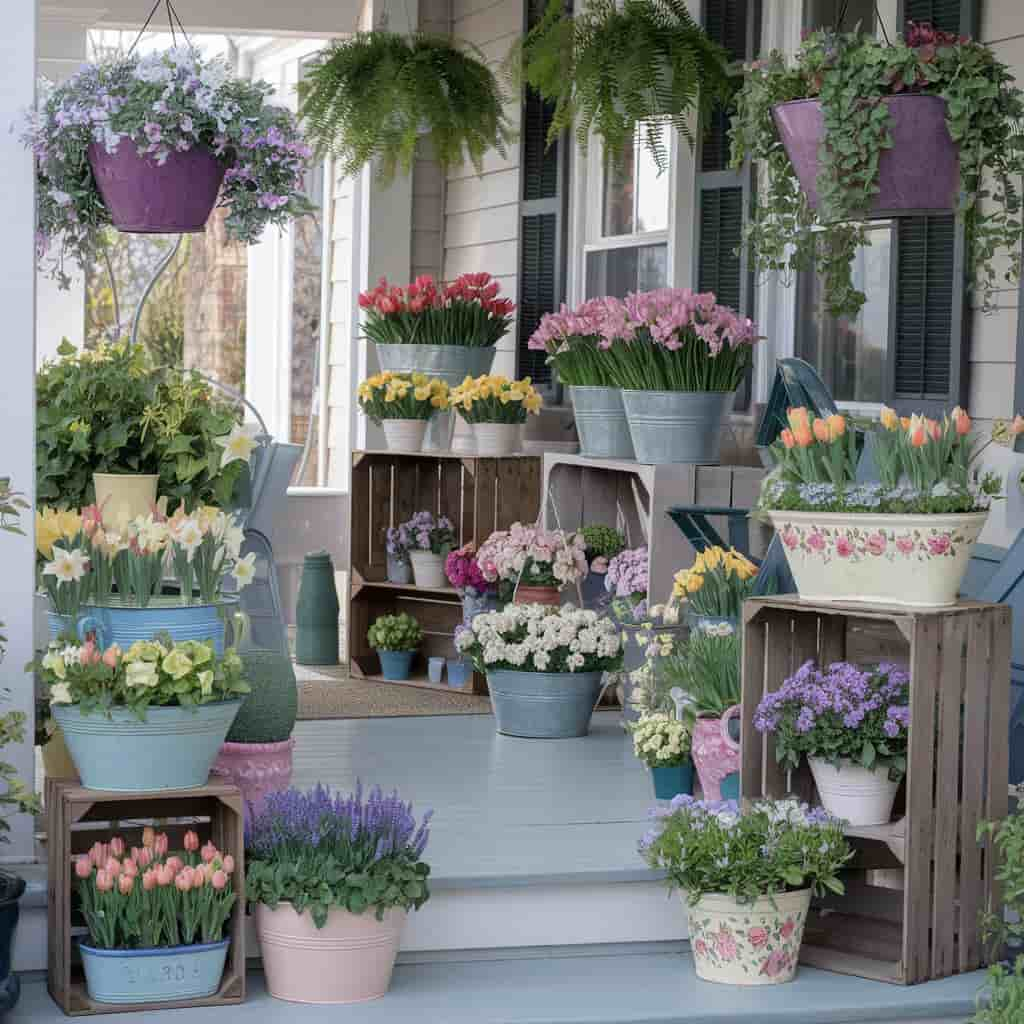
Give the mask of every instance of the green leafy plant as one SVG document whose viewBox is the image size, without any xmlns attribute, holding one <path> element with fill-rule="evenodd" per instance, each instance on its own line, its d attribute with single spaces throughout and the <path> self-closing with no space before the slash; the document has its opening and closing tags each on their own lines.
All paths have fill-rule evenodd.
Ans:
<svg viewBox="0 0 1024 1024">
<path fill-rule="evenodd" d="M 731 92 L 726 52 L 708 37 L 690 14 L 685 0 L 593 0 L 577 15 L 568 14 L 564 0 L 550 0 L 543 16 L 512 56 L 522 79 L 555 107 L 547 138 L 550 143 L 569 130 L 585 152 L 592 131 L 602 138 L 607 154 L 621 154 L 632 142 L 640 124 L 640 134 L 661 170 L 667 166 L 667 151 L 662 127 L 665 120 L 692 143 L 691 113 L 696 111 L 699 125 L 705 124 L 716 104 L 726 101 Z"/>
<path fill-rule="evenodd" d="M 315 59 L 299 87 L 300 113 L 308 137 L 320 155 L 332 154 L 340 161 L 339 174 L 353 176 L 371 159 L 379 158 L 381 179 L 390 181 L 398 168 L 409 174 L 421 134 L 429 137 L 434 158 L 446 169 L 468 159 L 480 174 L 484 154 L 493 147 L 503 154 L 514 135 L 503 108 L 504 98 L 494 75 L 475 48 L 464 49 L 445 38 L 422 33 L 407 36 L 380 30 L 359 33 L 330 45 Z"/>
<path fill-rule="evenodd" d="M 387 651 L 405 651 L 416 650 L 421 644 L 423 637 L 422 629 L 417 620 L 407 613 L 401 613 L 397 615 L 386 615 L 378 617 L 370 627 L 367 633 L 367 641 L 372 649 Z"/>
<path fill-rule="evenodd" d="M 998 280 L 993 258 L 1000 251 L 1010 260 L 1006 280 L 1019 279 L 1022 230 L 1019 184 L 1024 168 L 1024 154 L 1016 128 L 1024 113 L 1021 91 L 1014 84 L 1014 74 L 982 44 L 910 23 L 905 37 L 888 44 L 861 33 L 814 32 L 804 41 L 792 63 L 777 52 L 751 66 L 736 100 L 736 115 L 732 121 L 732 165 L 737 168 L 752 160 L 760 168 L 762 186 L 746 236 L 758 268 L 767 271 L 817 271 L 822 277 L 826 306 L 832 315 L 856 315 L 866 298 L 852 283 L 851 263 L 858 249 L 871 241 L 863 224 L 878 189 L 878 162 L 883 151 L 893 146 L 886 97 L 908 93 L 935 95 L 947 101 L 946 123 L 952 140 L 960 146 L 960 183 L 956 214 L 966 220 L 973 269 L 980 280 L 984 304 L 990 307 Z M 819 209 L 812 209 L 783 146 L 771 110 L 779 103 L 806 98 L 821 100 L 825 133 L 819 152 L 817 187 Z"/>
<path fill-rule="evenodd" d="M 599 524 L 591 524 L 583 527 L 580 532 L 585 546 L 587 561 L 591 562 L 596 558 L 612 559 L 626 548 L 626 540 L 622 533 L 614 528 Z"/>
<path fill-rule="evenodd" d="M 124 341 L 81 352 L 65 340 L 58 349 L 58 359 L 44 363 L 36 379 L 37 440 L 36 445 L 37 498 L 63 508 L 83 508 L 94 503 L 93 472 L 159 474 L 159 494 L 186 501 L 192 507 L 205 504 L 229 505 L 240 477 L 248 470 L 245 458 L 230 458 L 220 440 L 240 429 L 241 413 L 219 397 L 196 372 L 154 367 L 145 349 Z"/>
<path fill-rule="evenodd" d="M 1001 964 L 991 966 L 988 971 L 986 984 L 978 998 L 978 1008 L 976 1013 L 970 1020 L 969 1024 L 1017 1024 L 1024 1019 L 1024 953 L 1017 956 L 1011 969 Z"/>
<path fill-rule="evenodd" d="M 726 624 L 693 630 L 683 642 L 668 645 L 668 653 L 660 657 L 654 672 L 660 699 L 655 702 L 663 707 L 672 703 L 666 698 L 671 689 L 680 687 L 688 698 L 695 714 L 719 717 L 727 710 L 740 702 L 740 665 L 741 643 L 739 634 Z"/>
</svg>

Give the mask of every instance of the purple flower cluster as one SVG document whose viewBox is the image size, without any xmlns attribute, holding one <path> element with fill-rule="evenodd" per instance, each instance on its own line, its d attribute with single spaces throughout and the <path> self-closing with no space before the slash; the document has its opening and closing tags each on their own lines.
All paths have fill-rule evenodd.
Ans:
<svg viewBox="0 0 1024 1024">
<path fill-rule="evenodd" d="M 627 549 L 611 559 L 605 578 L 605 589 L 616 597 L 624 598 L 639 595 L 646 597 L 649 585 L 648 572 L 648 548 L 644 546 L 634 549 Z"/>
<path fill-rule="evenodd" d="M 416 513 L 407 521 L 388 531 L 389 543 L 392 534 L 392 530 L 396 530 L 395 539 L 401 538 L 406 545 L 405 550 L 431 551 L 436 554 L 446 554 L 456 542 L 453 525 L 450 519 L 443 515 L 435 518 L 430 511 L 421 511 Z"/>
<path fill-rule="evenodd" d="M 452 552 L 447 557 L 445 563 L 445 573 L 451 585 L 461 592 L 468 591 L 482 594 L 490 589 L 491 585 L 486 579 L 476 560 L 475 546 L 472 542 Z"/>
</svg>

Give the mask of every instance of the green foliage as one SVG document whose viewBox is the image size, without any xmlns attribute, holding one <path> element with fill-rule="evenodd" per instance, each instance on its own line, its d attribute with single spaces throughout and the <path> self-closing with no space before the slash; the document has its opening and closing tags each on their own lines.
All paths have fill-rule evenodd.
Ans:
<svg viewBox="0 0 1024 1024">
<path fill-rule="evenodd" d="M 586 551 L 586 555 L 588 562 L 598 557 L 610 559 L 621 553 L 626 547 L 625 537 L 619 530 L 603 525 L 597 524 L 583 527 L 581 531 Z"/>
<path fill-rule="evenodd" d="M 434 158 L 446 169 L 468 159 L 480 173 L 484 154 L 493 147 L 503 155 L 513 134 L 503 108 L 504 98 L 493 74 L 479 54 L 468 53 L 444 38 L 422 33 L 407 36 L 385 31 L 362 32 L 334 43 L 318 57 L 299 86 L 300 110 L 306 133 L 320 155 L 333 154 L 340 162 L 339 172 L 343 177 L 355 174 L 371 159 L 380 158 L 380 177 L 389 182 L 399 168 L 406 174 L 410 172 L 421 133 L 429 137 Z"/>
<path fill-rule="evenodd" d="M 222 467 L 223 450 L 213 439 L 227 434 L 242 419 L 233 406 L 217 397 L 210 386 L 194 372 L 155 367 L 145 350 L 124 341 L 81 352 L 64 340 L 56 360 L 46 362 L 36 376 L 37 431 L 37 498 L 63 508 L 81 508 L 95 501 L 92 473 L 159 473 L 158 493 L 194 506 L 205 504 L 230 505 L 239 478 L 247 471 L 241 460 Z"/>
<path fill-rule="evenodd" d="M 1024 954 L 1017 956 L 1011 971 L 1002 965 L 993 965 L 988 969 L 987 983 L 978 998 L 978 1010 L 968 1024 L 1020 1024 L 1024 1019 Z"/>
<path fill-rule="evenodd" d="M 739 168 L 749 159 L 760 167 L 762 188 L 745 238 L 761 271 L 817 271 L 823 278 L 825 300 L 830 314 L 856 316 L 866 297 L 852 283 L 851 264 L 858 248 L 871 243 L 863 222 L 877 193 L 878 159 L 893 144 L 885 98 L 909 91 L 943 97 L 947 103 L 947 128 L 960 149 L 960 190 L 957 199 L 957 215 L 966 219 L 974 268 L 979 277 L 985 306 L 991 305 L 998 282 L 992 258 L 1002 250 L 1010 260 L 1006 280 L 1019 279 L 1022 230 L 1018 186 L 1024 167 L 1024 152 L 1016 126 L 1024 114 L 1024 105 L 1011 73 L 986 46 L 933 33 L 933 41 L 921 43 L 917 27 L 912 46 L 899 37 L 892 45 L 858 33 L 815 32 L 804 41 L 792 65 L 778 51 L 752 66 L 737 97 L 737 112 L 732 123 L 732 166 Z M 771 111 L 776 104 L 816 96 L 822 103 L 825 137 L 819 151 L 818 212 L 811 209 L 782 144 Z"/>
<path fill-rule="evenodd" d="M 725 102 L 731 94 L 726 52 L 708 38 L 689 12 L 684 0 L 591 0 L 580 14 L 570 15 L 563 0 L 551 0 L 540 23 L 527 34 L 520 52 L 513 51 L 525 82 L 556 107 L 548 135 L 549 144 L 565 132 L 574 130 L 578 145 L 586 152 L 591 130 L 603 139 L 606 154 L 620 154 L 631 144 L 640 123 L 642 138 L 661 170 L 667 166 L 667 152 L 661 128 L 665 119 L 692 144 L 691 112 L 697 111 L 699 125 L 704 126 L 716 104 Z"/>
<path fill-rule="evenodd" d="M 367 639 L 371 648 L 388 651 L 403 651 L 416 650 L 422 641 L 422 630 L 417 620 L 407 613 L 401 613 L 397 615 L 386 615 L 378 617 L 368 630 Z"/>
<path fill-rule="evenodd" d="M 296 719 L 298 698 L 295 676 L 290 658 L 272 650 L 254 650 L 241 653 L 243 677 L 249 685 L 250 690 L 236 716 L 227 735 L 228 742 L 269 743 L 283 742 L 291 736 Z"/>
<path fill-rule="evenodd" d="M 659 696 L 654 703 L 657 707 L 672 706 L 668 696 L 670 689 L 681 687 L 692 701 L 694 714 L 720 717 L 727 710 L 740 702 L 740 665 L 741 643 L 739 634 L 728 627 L 716 631 L 710 630 L 693 630 L 685 640 L 671 648 L 670 653 L 658 659 L 655 669 L 656 691 Z"/>
</svg>

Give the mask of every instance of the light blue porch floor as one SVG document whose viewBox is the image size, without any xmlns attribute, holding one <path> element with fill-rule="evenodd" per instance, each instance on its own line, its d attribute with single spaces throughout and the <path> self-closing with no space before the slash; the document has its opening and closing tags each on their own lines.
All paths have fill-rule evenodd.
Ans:
<svg viewBox="0 0 1024 1024">
<path fill-rule="evenodd" d="M 237 1006 L 124 1014 L 112 1019 L 125 1024 L 168 1024 L 186 1020 L 193 1024 L 337 1024 L 670 1024 L 855 1024 L 868 1021 L 884 1024 L 903 1021 L 963 1023 L 970 1014 L 983 975 L 973 974 L 906 989 L 803 968 L 794 983 L 764 988 L 738 988 L 702 983 L 695 978 L 689 956 L 679 954 L 642 954 L 605 957 L 510 960 L 452 964 L 402 965 L 396 968 L 391 992 L 379 1001 L 344 1007 L 297 1005 L 275 1001 L 266 994 L 261 974 L 250 971 L 247 1003 Z M 66 1019 L 48 996 L 42 982 L 25 985 L 19 1007 L 4 1019 L 8 1022 L 42 1024 Z"/>
<path fill-rule="evenodd" d="M 363 783 L 398 789 L 418 814 L 432 806 L 435 810 L 428 854 L 434 886 L 501 885 L 529 882 L 614 878 L 619 881 L 650 876 L 635 851 L 653 801 L 648 771 L 632 756 L 631 742 L 621 727 L 618 711 L 596 713 L 590 737 L 572 740 L 542 741 L 497 736 L 492 716 L 447 716 L 392 719 L 301 722 L 296 725 L 293 784 L 304 788 L 318 781 L 348 790 L 359 776 Z"/>
</svg>

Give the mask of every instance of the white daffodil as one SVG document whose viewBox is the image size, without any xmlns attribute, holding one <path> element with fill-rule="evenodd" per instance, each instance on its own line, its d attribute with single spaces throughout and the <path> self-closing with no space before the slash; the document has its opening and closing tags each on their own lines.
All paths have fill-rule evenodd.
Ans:
<svg viewBox="0 0 1024 1024">
<path fill-rule="evenodd" d="M 251 552 L 236 563 L 231 573 L 238 585 L 239 589 L 243 588 L 253 581 L 255 574 L 255 552 Z"/>
<path fill-rule="evenodd" d="M 54 546 L 52 551 L 53 559 L 44 566 L 43 575 L 50 575 L 55 577 L 59 583 L 71 583 L 81 581 L 88 568 L 88 560 L 84 552 L 80 548 L 70 551 Z"/>
<path fill-rule="evenodd" d="M 256 433 L 257 428 L 251 425 L 236 425 L 229 434 L 214 438 L 214 441 L 224 449 L 221 464 L 221 469 L 234 461 L 241 460 L 248 464 L 254 451 L 257 446 Z"/>
<path fill-rule="evenodd" d="M 196 551 L 203 541 L 203 532 L 196 520 L 192 518 L 188 518 L 181 523 L 177 530 L 177 543 L 184 549 L 188 561 L 191 562 Z"/>
</svg>

